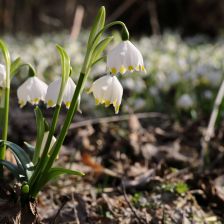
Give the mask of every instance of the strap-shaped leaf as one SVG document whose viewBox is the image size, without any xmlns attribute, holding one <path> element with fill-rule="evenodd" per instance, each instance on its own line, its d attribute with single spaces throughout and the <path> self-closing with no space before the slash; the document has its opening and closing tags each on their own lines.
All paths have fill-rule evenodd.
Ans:
<svg viewBox="0 0 224 224">
<path fill-rule="evenodd" d="M 29 70 L 28 71 L 28 76 L 31 77 L 35 75 L 36 73 L 35 69 L 34 68 L 31 64 L 27 63 L 24 63 L 21 59 L 20 57 L 16 58 L 11 64 L 10 71 L 10 74 L 11 80 L 21 68 L 21 67 L 28 66 Z"/>
<path fill-rule="evenodd" d="M 6 167 L 18 180 L 21 180 L 22 175 L 23 177 L 23 172 L 19 167 L 14 164 L 10 163 L 9 161 L 1 160 L 0 159 L 0 164 Z"/>
<path fill-rule="evenodd" d="M 33 158 L 35 150 L 35 146 L 32 145 L 27 142 L 24 142 L 24 144 L 26 147 L 25 151 L 26 151 L 30 158 L 31 160 Z"/>
<path fill-rule="evenodd" d="M 41 188 L 49 181 L 56 178 L 61 175 L 66 174 L 80 176 L 84 176 L 85 174 L 79 171 L 67 169 L 59 167 L 53 167 L 55 168 L 51 168 L 48 172 L 43 180 L 43 181 L 40 188 Z"/>
<path fill-rule="evenodd" d="M 1 130 L 4 124 L 4 106 L 3 109 L 0 105 L 0 126 Z M 4 97 L 1 98 L 0 96 L 0 101 L 3 100 L 4 102 Z M 1 105 L 1 101 L 0 103 Z M 0 89 L 0 91 L 1 91 L 1 90 Z"/>
<path fill-rule="evenodd" d="M 50 127 L 47 121 L 45 120 L 47 119 L 44 119 L 45 131 L 46 132 L 50 130 Z"/>
<path fill-rule="evenodd" d="M 4 57 L 4 58 L 6 62 L 6 65 L 8 61 L 10 65 L 10 55 L 7 47 L 5 43 L 5 41 L 4 43 L 1 39 L 0 42 L 0 48 Z"/>
<path fill-rule="evenodd" d="M 70 59 L 68 55 L 64 49 L 60 45 L 56 45 L 56 47 L 61 59 L 62 73 L 62 80 L 60 90 L 57 101 L 57 105 L 61 105 L 63 96 L 64 89 L 65 87 L 70 74 Z"/>
<path fill-rule="evenodd" d="M 65 174 L 80 176 L 84 176 L 85 174 L 79 171 L 73 170 L 68 169 L 59 167 L 54 167 L 50 169 L 47 176 L 51 179 L 52 179 L 60 175 Z"/>
<path fill-rule="evenodd" d="M 103 29 L 105 22 L 106 13 L 105 8 L 103 5 L 99 10 L 97 15 L 94 21 L 91 32 L 90 33 L 89 39 L 88 42 L 88 48 L 93 44 L 93 40 L 94 40 L 98 32 L 102 29 Z M 97 43 L 99 39 L 101 35 L 100 34 L 98 38 L 97 39 Z"/>
<path fill-rule="evenodd" d="M 36 107 L 35 109 L 36 123 L 37 131 L 36 146 L 34 151 L 33 160 L 32 160 L 34 164 L 34 166 L 37 162 L 40 156 L 40 154 L 41 146 L 45 130 L 45 125 L 44 118 L 40 109 L 38 108 L 40 107 Z"/>
<path fill-rule="evenodd" d="M 23 64 L 20 57 L 16 58 L 11 64 L 10 72 L 11 74 L 10 73 L 11 79 L 12 79 L 16 73 L 17 73 L 19 69 L 22 65 Z"/>
<path fill-rule="evenodd" d="M 0 140 L 0 144 L 4 144 L 9 147 L 15 156 L 19 161 L 21 163 L 24 170 L 31 169 L 31 168 L 33 165 L 32 166 L 32 162 L 26 152 L 19 146 L 14 143 L 13 143 L 9 141 Z"/>
<path fill-rule="evenodd" d="M 67 53 L 64 48 L 59 45 L 56 45 L 56 47 L 61 58 L 62 70 L 62 76 L 65 76 L 65 80 L 68 79 L 70 72 L 70 59 Z"/>
<path fill-rule="evenodd" d="M 92 57 L 93 57 L 92 63 L 93 61 L 93 63 L 98 60 L 101 54 L 105 49 L 111 41 L 113 38 L 113 36 L 109 36 L 111 37 L 108 37 L 104 39 L 95 47 L 94 52 Z"/>
</svg>

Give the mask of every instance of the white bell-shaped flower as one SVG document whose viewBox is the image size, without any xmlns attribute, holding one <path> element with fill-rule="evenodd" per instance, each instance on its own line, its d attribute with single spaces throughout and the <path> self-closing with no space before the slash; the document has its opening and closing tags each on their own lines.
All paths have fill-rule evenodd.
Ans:
<svg viewBox="0 0 224 224">
<path fill-rule="evenodd" d="M 17 92 L 17 96 L 19 101 L 20 107 L 21 107 L 25 106 L 27 102 L 29 102 L 34 105 L 38 104 L 40 100 L 44 101 L 47 90 L 48 85 L 35 76 L 29 78 L 18 88 Z"/>
<path fill-rule="evenodd" d="M 119 111 L 119 108 L 122 100 L 123 90 L 123 88 L 116 76 L 110 75 L 108 74 L 94 81 L 89 91 L 90 94 L 92 92 L 95 98 L 96 102 L 96 104 L 105 104 L 105 106 L 110 106 L 108 105 L 113 104 L 115 111 L 116 115 Z"/>
<path fill-rule="evenodd" d="M 47 91 L 46 98 L 47 107 L 53 107 L 56 105 L 58 97 L 60 91 L 61 83 L 62 79 L 60 78 L 51 83 L 48 87 Z M 69 77 L 66 85 L 64 91 L 63 97 L 63 101 L 66 106 L 67 110 L 70 107 L 71 101 L 75 91 L 76 87 L 76 85 L 73 80 Z M 80 102 L 80 98 L 79 96 L 79 100 Z"/>
<path fill-rule="evenodd" d="M 6 86 L 6 70 L 4 65 L 2 64 L 0 64 L 0 87 L 5 88 Z"/>
<path fill-rule="evenodd" d="M 140 52 L 130 41 L 126 40 L 127 41 L 122 41 L 120 44 L 110 51 L 108 52 L 107 61 L 107 65 L 111 73 L 114 74 L 120 73 L 123 74 L 128 71 L 130 72 L 137 71 L 145 71 L 142 54 Z"/>
</svg>

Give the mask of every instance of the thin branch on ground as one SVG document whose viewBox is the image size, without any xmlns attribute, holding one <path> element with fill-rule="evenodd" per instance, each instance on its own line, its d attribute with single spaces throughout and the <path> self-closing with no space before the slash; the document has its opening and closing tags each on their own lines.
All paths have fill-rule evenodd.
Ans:
<svg viewBox="0 0 224 224">
<path fill-rule="evenodd" d="M 135 209 L 130 202 L 127 196 L 126 191 L 125 185 L 123 180 L 121 181 L 122 185 L 122 191 L 126 202 L 134 215 L 138 221 L 138 222 L 142 224 L 146 224 L 147 222 L 138 216 L 135 210 Z"/>
<path fill-rule="evenodd" d="M 202 151 L 201 155 L 202 159 L 205 159 L 207 157 L 208 153 L 208 144 L 210 141 L 210 140 L 214 135 L 215 124 L 218 116 L 220 106 L 222 102 L 224 95 L 224 80 L 223 80 L 220 87 L 217 95 L 215 101 L 213 108 L 208 125 L 208 126 L 204 134 L 202 141 Z"/>
<path fill-rule="evenodd" d="M 53 224 L 57 221 L 56 220 L 60 213 L 63 208 L 69 200 L 68 197 L 64 197 L 64 199 L 62 203 L 62 204 L 58 210 L 51 223 Z"/>
<path fill-rule="evenodd" d="M 216 97 L 214 106 L 210 117 L 209 123 L 207 129 L 205 133 L 205 141 L 209 142 L 212 137 L 213 137 L 214 133 L 215 122 L 216 122 L 219 110 L 219 108 L 223 99 L 224 95 L 224 80 L 223 80 L 218 92 L 217 97 Z"/>
<path fill-rule="evenodd" d="M 89 125 L 91 125 L 101 123 L 105 123 L 116 122 L 129 120 L 130 116 L 134 115 L 135 116 L 139 119 L 156 118 L 160 117 L 161 118 L 165 119 L 168 117 L 165 115 L 160 113 L 152 112 L 147 112 L 145 113 L 127 114 L 126 115 L 114 116 L 98 118 L 86 120 L 78 122 L 71 124 L 70 129 L 70 130 L 82 127 Z"/>
</svg>

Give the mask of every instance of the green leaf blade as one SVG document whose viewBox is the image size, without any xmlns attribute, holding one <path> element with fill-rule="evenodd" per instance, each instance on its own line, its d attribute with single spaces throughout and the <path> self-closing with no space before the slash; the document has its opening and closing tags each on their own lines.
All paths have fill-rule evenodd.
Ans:
<svg viewBox="0 0 224 224">
<path fill-rule="evenodd" d="M 71 68 L 70 63 L 70 59 L 68 55 L 64 49 L 64 48 L 59 45 L 56 45 L 57 50 L 60 56 L 62 69 L 62 80 L 60 90 L 57 101 L 57 105 L 61 105 L 63 96 L 64 89 L 65 87 L 70 74 L 70 70 Z"/>
<path fill-rule="evenodd" d="M 102 6 L 99 10 L 93 24 L 92 29 L 90 33 L 89 39 L 88 42 L 88 48 L 93 44 L 93 40 L 94 40 L 98 32 L 103 29 L 103 28 L 105 24 L 106 11 L 104 6 Z M 96 39 L 99 39 L 101 35 L 98 35 L 100 36 Z M 98 40 L 97 41 L 98 43 Z"/>
<path fill-rule="evenodd" d="M 36 106 L 35 110 L 36 124 L 37 130 L 37 134 L 36 143 L 33 159 L 33 164 L 35 165 L 37 162 L 40 156 L 41 146 L 44 135 L 45 129 L 45 123 L 44 119 L 45 120 L 41 111 L 38 106 L 37 108 Z"/>
<path fill-rule="evenodd" d="M 100 42 L 95 48 L 94 51 L 92 58 L 93 58 L 92 61 L 93 63 L 99 59 L 101 55 L 101 54 L 112 40 L 113 40 L 113 36 L 109 36 L 111 37 L 108 37 L 104 39 L 101 41 Z"/>
<path fill-rule="evenodd" d="M 51 180 L 52 180 L 60 176 L 61 175 L 65 174 L 79 176 L 84 176 L 85 174 L 79 171 L 73 170 L 68 169 L 59 167 L 53 167 L 55 168 L 51 168 L 45 176 L 45 178 L 44 178 L 40 188 L 42 188 L 45 184 Z"/>
<path fill-rule="evenodd" d="M 22 62 L 20 57 L 17 57 L 11 64 L 10 73 L 10 74 L 11 80 L 19 70 L 23 63 Z"/>
<path fill-rule="evenodd" d="M 4 144 L 10 148 L 13 153 L 16 158 L 18 158 L 19 162 L 21 163 L 24 170 L 26 170 L 30 167 L 27 166 L 32 166 L 32 163 L 29 157 L 25 151 L 19 146 L 14 143 L 13 143 L 9 141 L 0 140 L 0 144 Z"/>
<path fill-rule="evenodd" d="M 23 173 L 21 169 L 17 166 L 15 164 L 11 163 L 8 161 L 4 160 L 0 160 L 0 164 L 6 167 L 16 178 L 16 179 L 21 180 L 21 176 L 19 175 L 23 175 Z"/>
</svg>

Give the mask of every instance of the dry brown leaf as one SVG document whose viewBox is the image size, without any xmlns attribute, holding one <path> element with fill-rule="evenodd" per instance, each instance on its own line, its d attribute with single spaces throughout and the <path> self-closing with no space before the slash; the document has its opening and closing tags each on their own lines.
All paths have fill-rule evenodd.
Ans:
<svg viewBox="0 0 224 224">
<path fill-rule="evenodd" d="M 98 163 L 94 161 L 94 160 L 91 156 L 91 155 L 86 152 L 85 152 L 83 153 L 82 154 L 82 162 L 86 165 L 92 168 L 95 172 L 99 173 L 103 172 L 103 168 L 104 169 L 101 164 Z"/>
</svg>

